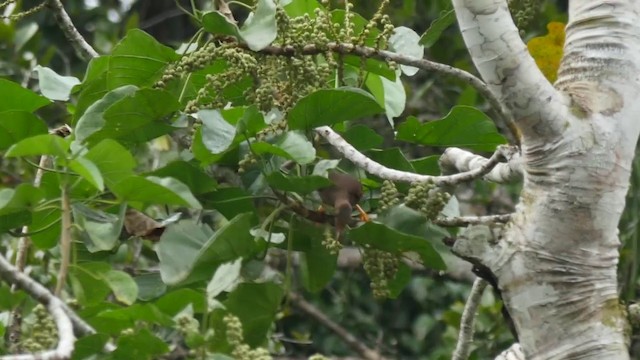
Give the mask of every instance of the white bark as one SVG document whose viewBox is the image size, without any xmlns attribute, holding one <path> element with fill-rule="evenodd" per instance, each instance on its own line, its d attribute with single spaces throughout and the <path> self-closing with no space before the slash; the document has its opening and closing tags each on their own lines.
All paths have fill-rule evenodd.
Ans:
<svg viewBox="0 0 640 360">
<path fill-rule="evenodd" d="M 635 116 L 640 112 L 640 1 L 586 0 L 570 1 L 570 15 L 564 56 L 555 88 L 544 78 L 527 52 L 509 15 L 506 0 L 453 0 L 460 27 L 476 67 L 492 90 L 512 112 L 522 132 L 522 148 L 524 184 L 517 210 L 498 243 L 460 239 L 453 250 L 465 258 L 488 267 L 495 275 L 505 303 L 514 322 L 522 349 L 528 360 L 553 359 L 628 359 L 626 323 L 623 309 L 618 300 L 616 272 L 619 245 L 617 226 L 622 211 L 640 126 Z"/>
</svg>

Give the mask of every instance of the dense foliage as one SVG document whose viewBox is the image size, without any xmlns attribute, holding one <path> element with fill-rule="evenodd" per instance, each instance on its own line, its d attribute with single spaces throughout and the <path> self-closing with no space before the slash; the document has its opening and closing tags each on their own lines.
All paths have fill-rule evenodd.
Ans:
<svg viewBox="0 0 640 360">
<path fill-rule="evenodd" d="M 281 356 L 352 356 L 355 350 L 303 309 L 309 304 L 367 344 L 389 358 L 448 359 L 454 347 L 471 273 L 446 267 L 458 265 L 441 241 L 459 230 L 436 225 L 439 217 L 511 211 L 517 188 L 500 188 L 480 181 L 453 189 L 426 183 L 406 184 L 384 181 L 347 162 L 313 130 L 328 125 L 369 158 L 393 169 L 438 176 L 438 152 L 453 145 L 487 155 L 514 137 L 492 111 L 474 88 L 459 80 L 388 60 L 381 49 L 410 58 L 426 57 L 471 70 L 449 1 L 370 1 L 260 0 L 248 4 L 230 3 L 232 13 L 212 9 L 212 2 L 180 2 L 189 14 L 165 20 L 167 27 L 182 24 L 169 35 L 154 26 L 148 4 L 105 1 L 87 11 L 79 1 L 66 7 L 75 22 L 102 56 L 80 61 L 50 15 L 38 2 L 3 2 L 8 18 L 0 24 L 1 56 L 0 103 L 0 245 L 3 256 L 15 262 L 30 241 L 24 260 L 30 276 L 61 295 L 98 333 L 78 339 L 74 358 L 158 358 L 265 359 Z M 0 353 L 41 351 L 56 345 L 56 331 L 45 309 L 28 295 L 5 284 L 0 287 L 0 333 L 6 335 Z M 321 203 L 317 191 L 332 185 L 326 174 L 335 170 L 353 175 L 365 188 L 360 204 L 373 220 L 359 223 L 354 216 L 345 232 L 336 229 L 333 209 L 316 210 Z M 499 298 L 487 290 L 480 307 L 473 359 L 489 359 L 513 341 L 502 319 Z M 548 22 L 564 20 L 554 4 L 516 0 L 512 9 L 525 38 L 545 33 Z M 622 267 L 632 298 L 638 269 L 632 254 Z M 354 265 L 337 257 L 343 247 L 351 248 L 360 260 Z M 635 249 L 634 215 L 627 215 L 629 252 Z M 108 340 L 118 347 L 112 354 L 101 353 Z M 16 312 L 25 317 L 14 329 Z M 171 1 L 167 11 L 180 10 Z"/>
</svg>

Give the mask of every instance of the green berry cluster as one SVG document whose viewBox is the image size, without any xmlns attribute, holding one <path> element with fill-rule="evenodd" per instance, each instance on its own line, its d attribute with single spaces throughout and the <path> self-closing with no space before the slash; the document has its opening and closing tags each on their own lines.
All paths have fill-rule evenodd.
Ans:
<svg viewBox="0 0 640 360">
<path fill-rule="evenodd" d="M 405 205 L 414 209 L 418 210 L 424 214 L 427 218 L 431 220 L 435 219 L 446 205 L 450 198 L 450 194 L 442 191 L 434 184 L 430 182 L 425 182 L 423 183 L 414 183 L 410 189 L 405 201 Z"/>
<path fill-rule="evenodd" d="M 394 183 L 388 180 L 385 180 L 382 185 L 380 189 L 381 193 L 379 201 L 379 207 L 380 211 L 384 211 L 400 203 L 399 193 Z"/>
<path fill-rule="evenodd" d="M 543 0 L 509 0 L 508 4 L 514 20 L 519 30 L 523 33 L 525 28 L 530 25 L 530 24 L 540 10 Z"/>
<path fill-rule="evenodd" d="M 231 354 L 235 360 L 272 360 L 272 357 L 266 349 L 260 347 L 252 350 L 246 343 L 244 343 L 242 323 L 240 322 L 239 318 L 231 314 L 228 314 L 222 319 L 226 326 L 226 334 L 227 340 L 233 349 Z"/>
<path fill-rule="evenodd" d="M 34 323 L 26 330 L 20 345 L 25 351 L 33 353 L 43 351 L 55 347 L 58 341 L 57 329 L 54 322 L 43 305 L 40 304 L 33 308 Z"/>
<path fill-rule="evenodd" d="M 310 360 L 328 360 L 330 359 L 324 356 L 325 355 L 318 354 L 314 354 L 307 359 Z"/>
<path fill-rule="evenodd" d="M 337 239 L 336 239 L 334 235 L 331 227 L 325 227 L 324 236 L 322 241 L 322 245 L 333 255 L 337 255 L 340 250 L 341 250 L 343 246 L 341 242 Z"/>
<path fill-rule="evenodd" d="M 238 166 L 238 173 L 241 174 L 245 173 L 250 167 L 255 165 L 258 161 L 257 157 L 253 154 L 253 153 L 249 152 L 239 161 Z"/>
<path fill-rule="evenodd" d="M 398 255 L 384 251 L 375 249 L 365 249 L 363 260 L 364 268 L 370 279 L 370 284 L 374 297 L 379 298 L 387 298 L 390 292 L 388 286 L 389 281 L 394 278 L 397 271 L 400 259 Z"/>
<path fill-rule="evenodd" d="M 160 79 L 153 86 L 157 88 L 162 88 L 166 87 L 167 83 L 193 72 L 204 68 L 214 62 L 219 54 L 216 46 L 212 43 L 207 43 L 207 44 L 190 53 L 186 54 L 176 63 L 169 64 Z"/>
</svg>

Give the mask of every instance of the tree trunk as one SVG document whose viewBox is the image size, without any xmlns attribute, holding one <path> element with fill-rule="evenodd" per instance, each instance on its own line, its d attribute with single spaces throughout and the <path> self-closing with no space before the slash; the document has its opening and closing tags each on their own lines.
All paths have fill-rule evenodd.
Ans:
<svg viewBox="0 0 640 360">
<path fill-rule="evenodd" d="M 570 0 L 565 50 L 557 81 L 553 86 L 543 76 L 528 53 L 510 16 L 506 0 L 453 0 L 458 20 L 466 44 L 480 74 L 512 113 L 521 132 L 524 184 L 516 213 L 497 242 L 474 242 L 462 239 L 453 247 L 456 253 L 488 268 L 494 275 L 506 306 L 514 322 L 526 359 L 628 359 L 628 324 L 618 298 L 616 269 L 619 256 L 618 224 L 624 205 L 640 123 L 636 118 L 640 111 L 640 2 L 621 0 Z"/>
</svg>

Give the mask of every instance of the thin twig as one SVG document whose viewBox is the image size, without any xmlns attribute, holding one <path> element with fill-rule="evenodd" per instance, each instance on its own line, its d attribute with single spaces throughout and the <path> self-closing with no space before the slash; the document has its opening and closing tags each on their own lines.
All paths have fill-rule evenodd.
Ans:
<svg viewBox="0 0 640 360">
<path fill-rule="evenodd" d="M 483 293 L 488 284 L 486 281 L 481 278 L 477 278 L 474 282 L 468 299 L 463 312 L 460 325 L 460 331 L 456 347 L 451 360 L 466 360 L 469 355 L 474 333 L 474 326 L 477 308 L 480 302 Z"/>
<path fill-rule="evenodd" d="M 70 42 L 79 57 L 83 60 L 87 61 L 100 55 L 94 49 L 84 38 L 79 32 L 71 20 L 62 3 L 60 0 L 48 0 L 48 6 L 52 11 L 58 25 L 63 32 L 65 36 Z"/>
<path fill-rule="evenodd" d="M 510 152 L 509 147 L 499 146 L 495 153 L 484 163 L 476 167 L 469 171 L 457 174 L 445 176 L 434 176 L 424 175 L 388 168 L 364 155 L 356 149 L 328 126 L 321 126 L 314 130 L 323 137 L 337 150 L 347 159 L 364 170 L 383 179 L 395 181 L 414 183 L 415 182 L 431 182 L 440 186 L 447 186 L 470 181 L 481 177 L 487 174 L 496 166 L 506 153 Z"/>
<path fill-rule="evenodd" d="M 71 229 L 72 225 L 71 218 L 71 209 L 69 196 L 67 186 L 63 184 L 61 196 L 61 224 L 60 247 L 61 258 L 56 287 L 54 293 L 56 296 L 60 296 L 61 292 L 65 285 L 71 258 Z"/>
<path fill-rule="evenodd" d="M 472 225 L 484 225 L 498 223 L 507 223 L 511 218 L 511 214 L 500 214 L 496 215 L 476 216 L 445 217 L 440 217 L 433 220 L 434 224 L 445 227 L 460 227 Z"/>
<path fill-rule="evenodd" d="M 348 346 L 359 354 L 362 359 L 373 360 L 384 360 L 381 354 L 368 347 L 347 330 L 329 318 L 327 316 L 297 293 L 290 293 L 289 297 L 291 301 L 295 306 L 318 322 L 332 331 L 342 339 Z"/>
</svg>

